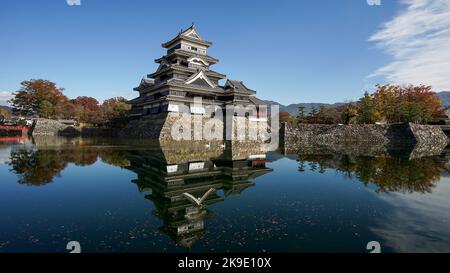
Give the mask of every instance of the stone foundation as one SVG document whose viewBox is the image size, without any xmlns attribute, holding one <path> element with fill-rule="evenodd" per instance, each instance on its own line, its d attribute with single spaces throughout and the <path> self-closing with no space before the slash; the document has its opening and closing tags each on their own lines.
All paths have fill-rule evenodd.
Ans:
<svg viewBox="0 0 450 273">
<path fill-rule="evenodd" d="M 33 126 L 32 131 L 32 135 L 35 136 L 74 136 L 81 135 L 81 128 L 65 125 L 55 120 L 47 119 L 41 119 L 41 118 L 36 120 Z"/>
<path fill-rule="evenodd" d="M 245 117 L 233 117 L 232 124 L 233 130 L 228 137 L 225 130 L 226 121 L 223 122 L 216 119 L 199 115 L 188 115 L 182 118 L 181 114 L 169 112 L 156 115 L 146 116 L 136 120 L 131 121 L 119 134 L 120 137 L 157 139 L 161 142 L 170 142 L 176 140 L 180 140 L 172 138 L 172 128 L 177 128 L 180 134 L 179 135 L 183 140 L 208 141 L 203 132 L 213 132 L 212 137 L 213 141 L 217 139 L 228 139 L 239 140 L 243 142 L 249 141 L 263 143 L 262 138 L 253 133 L 263 129 L 262 123 L 251 121 Z M 200 128 L 196 128 L 196 124 L 201 124 Z M 205 128 L 214 128 L 213 130 Z M 244 124 L 246 126 L 238 126 Z M 238 129 L 245 128 L 245 130 Z"/>
<path fill-rule="evenodd" d="M 311 153 L 330 152 L 350 154 L 354 153 L 359 154 L 365 154 L 369 156 L 375 156 L 386 152 L 387 151 L 412 150 L 412 154 L 423 156 L 439 154 L 448 144 L 449 140 L 440 127 L 431 125 L 421 125 L 409 123 L 402 124 L 376 125 L 333 125 L 311 124 L 283 124 L 280 131 L 280 138 L 282 142 L 282 148 L 284 152 L 289 153 L 306 152 Z"/>
<path fill-rule="evenodd" d="M 119 130 L 114 128 L 83 127 L 83 128 L 63 124 L 58 121 L 49 119 L 40 119 L 42 118 L 36 120 L 33 126 L 32 131 L 32 137 L 45 136 L 55 136 L 76 137 L 80 136 L 87 137 L 117 137 Z"/>
</svg>

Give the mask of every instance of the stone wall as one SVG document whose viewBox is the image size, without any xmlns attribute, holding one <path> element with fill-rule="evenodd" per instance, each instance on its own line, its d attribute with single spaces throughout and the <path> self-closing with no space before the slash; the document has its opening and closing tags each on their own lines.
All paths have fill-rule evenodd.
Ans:
<svg viewBox="0 0 450 273">
<path fill-rule="evenodd" d="M 168 142 L 160 143 L 160 148 L 164 156 L 165 161 L 168 165 L 173 164 L 177 164 L 190 162 L 197 161 L 206 161 L 212 158 L 217 158 L 223 154 L 225 148 L 221 142 L 190 141 L 172 141 Z"/>
<path fill-rule="evenodd" d="M 118 136 L 124 138 L 149 139 L 153 139 L 157 140 L 158 139 L 168 116 L 166 112 L 165 114 L 161 114 L 143 117 L 139 119 L 130 121 L 125 128 L 120 131 Z"/>
<path fill-rule="evenodd" d="M 402 124 L 376 125 L 332 125 L 310 124 L 283 124 L 280 131 L 280 137 L 282 144 L 282 148 L 286 151 L 292 151 L 301 150 L 307 147 L 312 147 L 337 151 L 350 148 L 355 149 L 359 147 L 363 147 L 372 153 L 385 149 L 400 149 L 415 146 L 432 148 L 437 146 L 439 150 L 449 144 L 449 140 L 440 127 L 431 125 L 421 125 L 404 123 Z"/>
<path fill-rule="evenodd" d="M 227 139 L 225 128 L 226 123 L 210 117 L 195 115 L 188 115 L 183 117 L 178 113 L 162 113 L 157 115 L 151 115 L 135 120 L 130 121 L 128 125 L 119 133 L 119 137 L 157 139 L 162 142 L 178 140 L 172 137 L 172 128 L 178 129 L 181 137 L 185 140 L 189 139 L 194 140 L 205 140 L 203 133 L 205 128 L 207 128 L 205 131 L 210 132 L 209 128 L 213 128 L 214 135 L 221 139 Z M 249 133 L 249 128 L 252 128 L 251 132 L 256 132 L 261 127 L 259 122 L 249 122 L 247 117 L 233 117 L 232 123 L 234 128 L 232 133 L 234 139 L 242 139 L 246 141 L 250 140 Z M 245 124 L 245 130 L 241 130 L 237 129 L 237 124 Z M 195 121 L 199 122 L 196 124 L 201 124 L 200 128 L 196 128 Z M 262 141 L 259 137 L 255 141 Z"/>
<path fill-rule="evenodd" d="M 33 137 L 42 136 L 58 136 L 75 137 L 79 136 L 88 137 L 117 137 L 119 130 L 114 128 L 108 128 L 86 127 L 82 128 L 63 124 L 58 121 L 49 119 L 40 119 L 42 118 L 36 120 L 34 124 L 32 129 L 32 133 Z"/>
<path fill-rule="evenodd" d="M 45 119 L 37 119 L 34 124 L 32 130 L 32 135 L 35 136 L 59 136 L 80 135 L 81 133 L 81 129 L 76 127 L 65 125 L 55 120 Z"/>
</svg>

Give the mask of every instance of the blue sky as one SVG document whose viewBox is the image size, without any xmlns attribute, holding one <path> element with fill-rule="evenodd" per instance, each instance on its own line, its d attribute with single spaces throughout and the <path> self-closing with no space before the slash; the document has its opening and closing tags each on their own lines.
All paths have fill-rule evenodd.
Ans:
<svg viewBox="0 0 450 273">
<path fill-rule="evenodd" d="M 393 1 L 382 0 L 380 6 L 369 6 L 365 0 L 281 1 L 215 1 L 197 0 L 193 1 L 95 0 L 81 0 L 81 6 L 70 6 L 63 0 L 34 1 L 30 0 L 5 0 L 0 5 L 0 103 L 5 100 L 9 93 L 18 89 L 21 81 L 33 78 L 44 78 L 55 82 L 66 89 L 66 94 L 72 98 L 83 95 L 92 96 L 100 100 L 118 95 L 132 98 L 138 94 L 132 90 L 143 76 L 156 70 L 157 66 L 153 61 L 166 53 L 160 44 L 170 39 L 194 21 L 201 36 L 215 43 L 208 53 L 221 61 L 213 69 L 226 75 L 230 78 L 242 80 L 251 88 L 257 90 L 259 98 L 278 101 L 284 104 L 303 102 L 339 102 L 357 99 L 375 83 L 402 81 L 402 74 L 396 78 L 399 67 L 399 45 L 393 48 L 391 39 L 400 40 L 389 31 L 396 28 L 395 20 L 409 12 L 415 2 L 430 2 L 443 0 L 415 0 Z"/>
</svg>

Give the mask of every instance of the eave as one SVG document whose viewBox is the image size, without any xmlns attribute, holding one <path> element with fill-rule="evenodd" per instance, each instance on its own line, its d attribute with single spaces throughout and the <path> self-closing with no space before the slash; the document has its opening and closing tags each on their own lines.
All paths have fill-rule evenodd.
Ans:
<svg viewBox="0 0 450 273">
<path fill-rule="evenodd" d="M 165 56 L 166 58 L 170 58 L 174 56 L 191 57 L 196 57 L 201 58 L 210 63 L 210 66 L 219 62 L 219 60 L 207 55 L 196 54 L 196 53 L 181 49 L 177 49 L 170 53 Z M 160 63 L 164 57 L 160 57 L 162 58 L 155 59 L 156 64 L 157 63 Z"/>
<path fill-rule="evenodd" d="M 177 71 L 178 72 L 185 72 L 185 74 L 188 74 L 197 73 L 197 68 L 188 67 L 177 65 L 171 65 L 171 66 L 147 75 L 147 77 L 151 78 L 155 78 L 162 74 L 169 72 Z M 217 72 L 212 70 L 204 70 L 204 73 L 211 78 L 222 79 L 226 78 L 226 75 Z"/>
<path fill-rule="evenodd" d="M 162 44 L 162 47 L 167 48 L 169 48 L 175 44 L 184 40 L 191 43 L 198 44 L 203 46 L 208 47 L 212 46 L 213 43 L 209 41 L 201 40 L 200 40 L 186 36 L 178 35 L 176 36 L 176 37 L 169 41 Z"/>
</svg>

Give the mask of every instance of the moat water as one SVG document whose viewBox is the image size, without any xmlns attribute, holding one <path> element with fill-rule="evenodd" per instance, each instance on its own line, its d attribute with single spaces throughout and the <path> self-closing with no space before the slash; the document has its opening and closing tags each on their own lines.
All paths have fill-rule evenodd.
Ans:
<svg viewBox="0 0 450 273">
<path fill-rule="evenodd" d="M 290 153 L 270 152 L 265 154 L 234 151 L 221 152 L 211 145 L 192 151 L 188 148 L 164 147 L 149 143 L 123 143 L 105 140 L 54 140 L 46 138 L 42 140 L 8 139 L 0 140 L 0 252 L 69 252 L 66 248 L 68 241 L 79 241 L 83 252 L 366 252 L 367 242 L 376 241 L 380 243 L 382 252 L 450 252 L 450 189 L 449 160 L 445 150 L 434 156 L 410 156 L 407 151 L 400 156 L 387 154 L 374 156 L 338 153 Z M 199 207 L 187 197 L 186 193 L 198 198 L 211 190 Z"/>
</svg>

